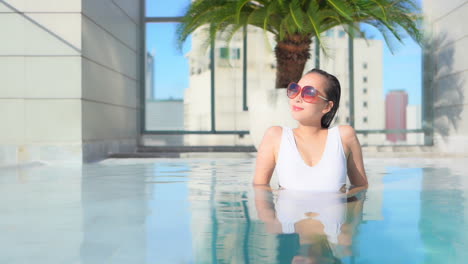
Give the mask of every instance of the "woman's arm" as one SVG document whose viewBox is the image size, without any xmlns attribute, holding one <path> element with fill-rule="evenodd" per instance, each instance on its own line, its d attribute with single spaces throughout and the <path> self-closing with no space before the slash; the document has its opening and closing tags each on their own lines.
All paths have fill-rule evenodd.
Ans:
<svg viewBox="0 0 468 264">
<path fill-rule="evenodd" d="M 276 216 L 275 206 L 273 200 L 273 194 L 271 189 L 269 186 L 259 185 L 254 186 L 255 200 L 255 204 L 257 212 L 258 217 L 261 221 L 265 223 L 265 225 L 267 232 L 277 234 L 281 233 L 282 231 L 281 223 L 279 221 Z"/>
<path fill-rule="evenodd" d="M 358 186 L 363 186 L 367 187 L 368 183 L 366 173 L 364 167 L 362 152 L 361 146 L 355 131 L 351 126 L 345 125 L 341 127 L 341 131 L 344 143 L 346 144 L 349 149 L 349 154 L 347 158 L 347 166 L 348 176 L 350 180 L 351 185 Z"/>
<path fill-rule="evenodd" d="M 266 131 L 258 150 L 257 155 L 256 163 L 255 174 L 253 182 L 254 185 L 269 185 L 276 163 L 275 154 L 275 150 L 278 140 L 281 136 L 282 132 L 282 128 L 278 126 L 273 126 Z"/>
<path fill-rule="evenodd" d="M 360 197 L 354 201 L 346 204 L 347 208 L 346 213 L 346 220 L 341 227 L 341 231 L 338 237 L 339 244 L 344 245 L 345 247 L 345 255 L 348 256 L 352 255 L 352 248 L 353 238 L 358 226 L 362 221 L 364 197 Z"/>
<path fill-rule="evenodd" d="M 255 201 L 255 205 L 257 210 L 257 214 L 260 220 L 264 222 L 269 222 L 275 220 L 276 216 L 273 200 L 273 194 L 271 188 L 267 186 L 263 186 L 259 185 L 254 187 Z"/>
</svg>

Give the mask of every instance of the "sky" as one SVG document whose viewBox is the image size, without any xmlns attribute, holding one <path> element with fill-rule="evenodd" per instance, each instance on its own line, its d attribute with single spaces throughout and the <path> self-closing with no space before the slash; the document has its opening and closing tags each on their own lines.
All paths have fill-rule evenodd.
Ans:
<svg viewBox="0 0 468 264">
<path fill-rule="evenodd" d="M 375 38 L 380 40 L 384 43 L 383 58 L 383 73 L 384 97 L 390 90 L 404 90 L 408 93 L 409 105 L 421 104 L 421 96 L 422 74 L 421 69 L 422 61 L 422 52 L 421 47 L 417 44 L 408 36 L 405 37 L 402 44 L 395 39 L 392 41 L 393 55 L 391 52 L 380 33 L 374 28 L 364 25 L 360 28 Z"/>
<path fill-rule="evenodd" d="M 147 51 L 155 55 L 154 68 L 155 87 L 154 91 L 156 99 L 169 99 L 167 98 L 179 99 L 183 98 L 183 92 L 189 85 L 189 69 L 188 60 L 183 56 L 191 49 L 191 43 L 190 39 L 184 43 L 182 52 L 176 49 L 177 45 L 176 38 L 176 29 L 177 23 L 152 23 L 147 25 L 146 39 Z M 191 0 L 146 0 L 146 17 L 165 17 L 182 16 L 186 7 L 190 4 Z"/>
<path fill-rule="evenodd" d="M 183 98 L 183 92 L 189 85 L 189 67 L 187 59 L 183 56 L 191 49 L 191 43 L 190 39 L 185 42 L 182 52 L 176 49 L 176 36 L 175 38 L 176 23 L 152 23 L 147 25 L 147 51 L 155 55 L 154 75 L 155 77 L 155 95 L 157 99 L 178 98 Z M 384 43 L 383 59 L 384 93 L 382 99 L 391 90 L 403 90 L 407 91 L 410 105 L 421 104 L 421 49 L 410 37 L 406 37 L 403 44 L 399 43 L 395 38 L 393 42 L 394 51 L 393 55 Z M 146 0 L 146 16 L 162 17 L 181 16 L 191 0 L 174 0 L 170 1 L 162 0 Z M 377 30 L 369 26 L 362 26 L 362 28 L 367 34 L 375 39 L 379 39 L 384 42 L 383 38 Z M 416 1 L 421 4 L 420 0 Z"/>
</svg>

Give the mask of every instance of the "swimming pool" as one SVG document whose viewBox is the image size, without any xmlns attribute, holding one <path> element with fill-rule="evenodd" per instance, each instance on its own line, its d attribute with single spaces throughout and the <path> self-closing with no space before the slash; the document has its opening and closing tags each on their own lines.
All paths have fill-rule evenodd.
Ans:
<svg viewBox="0 0 468 264">
<path fill-rule="evenodd" d="M 468 237 L 466 197 L 468 190 L 467 159 L 365 159 L 365 165 L 371 186 L 367 192 L 354 199 L 334 195 L 300 194 L 255 189 L 251 186 L 254 158 L 193 158 L 189 159 L 172 159 L 108 160 L 97 164 L 40 166 L 0 169 L 0 233 L 0 263 L 292 263 L 311 263 L 314 258 L 326 263 L 465 263 L 468 258 Z"/>
</svg>

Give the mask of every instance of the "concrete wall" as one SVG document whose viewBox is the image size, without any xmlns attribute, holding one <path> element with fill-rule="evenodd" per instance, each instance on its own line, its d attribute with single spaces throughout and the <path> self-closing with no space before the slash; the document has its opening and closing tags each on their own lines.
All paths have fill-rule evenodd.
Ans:
<svg viewBox="0 0 468 264">
<path fill-rule="evenodd" d="M 82 35 L 83 39 L 82 62 L 82 95 L 83 99 L 82 106 L 82 132 L 84 161 L 90 161 L 105 157 L 107 153 L 124 152 L 132 152 L 136 146 L 139 129 L 138 112 L 140 107 L 139 98 L 139 78 L 140 73 L 138 59 L 140 55 L 139 46 L 139 36 L 141 29 L 139 23 L 140 0 L 134 0 L 82 0 Z"/>
<path fill-rule="evenodd" d="M 432 37 L 432 41 L 425 58 L 425 75 L 426 81 L 431 81 L 432 85 L 427 89 L 432 89 L 434 96 L 433 108 L 434 122 L 434 142 L 435 150 L 444 153 L 468 155 L 468 114 L 467 107 L 468 101 L 467 97 L 468 89 L 468 49 L 468 29 L 466 25 L 468 21 L 468 0 L 443 1 L 431 0 L 424 0 L 423 9 L 426 16 L 428 32 Z"/>
<path fill-rule="evenodd" d="M 0 80 L 0 118 L 2 125 L 0 132 L 0 163 L 19 163 L 34 160 L 57 160 L 82 161 L 81 144 L 82 133 L 81 128 L 81 51 L 82 47 L 81 28 L 81 4 L 80 0 L 56 1 L 13 0 L 0 2 L 0 71 L 2 76 Z"/>
<path fill-rule="evenodd" d="M 95 1 L 85 0 L 10 0 L 0 2 L 0 71 L 2 75 L 0 79 L 0 118 L 2 125 L 0 132 L 0 164 L 14 164 L 35 161 L 46 161 L 77 162 L 90 161 L 105 157 L 108 152 L 134 148 L 138 137 L 137 120 L 139 85 L 138 67 L 139 1 L 109 0 Z"/>
</svg>

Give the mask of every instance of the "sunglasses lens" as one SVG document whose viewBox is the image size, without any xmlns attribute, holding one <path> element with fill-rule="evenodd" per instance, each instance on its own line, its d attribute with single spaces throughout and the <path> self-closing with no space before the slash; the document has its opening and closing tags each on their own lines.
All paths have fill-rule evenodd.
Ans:
<svg viewBox="0 0 468 264">
<path fill-rule="evenodd" d="M 290 98 L 294 98 L 296 97 L 300 90 L 300 86 L 298 84 L 294 83 L 290 83 L 288 86 L 287 91 L 287 96 Z"/>
<path fill-rule="evenodd" d="M 317 101 L 318 100 L 317 91 L 316 89 L 310 86 L 305 86 L 303 89 L 303 93 L 302 91 L 304 101 L 311 103 L 313 103 Z"/>
</svg>

